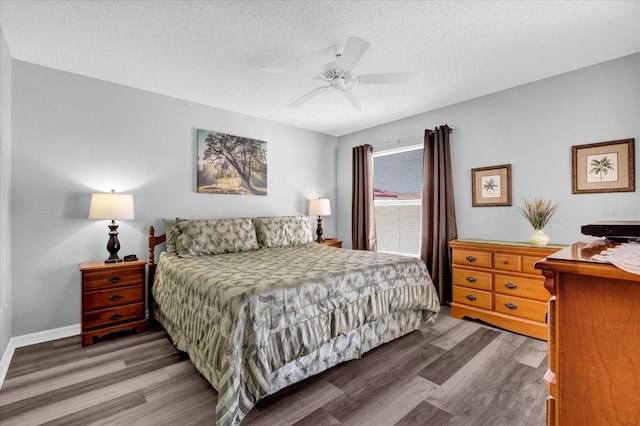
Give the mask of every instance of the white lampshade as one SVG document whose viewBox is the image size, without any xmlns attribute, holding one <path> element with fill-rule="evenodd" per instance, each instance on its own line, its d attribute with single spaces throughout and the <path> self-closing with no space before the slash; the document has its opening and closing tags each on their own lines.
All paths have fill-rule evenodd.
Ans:
<svg viewBox="0 0 640 426">
<path fill-rule="evenodd" d="M 309 216 L 327 216 L 331 215 L 330 200 L 328 199 L 324 199 L 318 198 L 320 199 L 314 199 L 310 200 L 309 205 Z"/>
<path fill-rule="evenodd" d="M 134 212 L 133 198 L 131 194 L 101 193 L 92 193 L 89 215 L 88 219 L 127 220 L 131 220 L 135 219 Z"/>
</svg>

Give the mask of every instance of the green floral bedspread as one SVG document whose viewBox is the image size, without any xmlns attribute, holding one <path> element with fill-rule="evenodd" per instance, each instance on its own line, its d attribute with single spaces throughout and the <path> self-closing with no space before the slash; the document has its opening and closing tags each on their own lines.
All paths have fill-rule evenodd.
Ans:
<svg viewBox="0 0 640 426">
<path fill-rule="evenodd" d="M 274 248 L 239 253 L 183 258 L 167 253 L 161 254 L 154 281 L 155 316 L 163 325 L 179 349 L 188 353 L 196 367 L 218 392 L 216 422 L 220 425 L 237 425 L 260 398 L 346 360 L 357 358 L 370 349 L 417 329 L 423 321 L 432 324 L 439 310 L 439 301 L 424 263 L 419 259 L 388 254 L 333 248 L 313 243 L 296 247 Z"/>
</svg>

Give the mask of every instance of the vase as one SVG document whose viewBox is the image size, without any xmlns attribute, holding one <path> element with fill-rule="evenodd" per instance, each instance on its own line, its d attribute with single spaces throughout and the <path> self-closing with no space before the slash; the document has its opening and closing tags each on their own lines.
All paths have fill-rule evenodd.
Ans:
<svg viewBox="0 0 640 426">
<path fill-rule="evenodd" d="M 535 229 L 531 235 L 529 239 L 529 242 L 537 246 L 546 246 L 549 242 L 550 238 L 543 231 L 543 229 Z"/>
</svg>

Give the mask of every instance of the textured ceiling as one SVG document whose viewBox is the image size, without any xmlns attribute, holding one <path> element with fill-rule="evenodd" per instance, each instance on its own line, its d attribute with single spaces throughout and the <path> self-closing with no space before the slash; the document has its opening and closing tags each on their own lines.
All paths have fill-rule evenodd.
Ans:
<svg viewBox="0 0 640 426">
<path fill-rule="evenodd" d="M 338 136 L 640 51 L 640 1 L 216 1 L 0 1 L 0 25 L 13 58 L 49 67 Z M 268 74 L 258 71 L 262 65 L 284 68 L 315 76 L 330 59 L 329 47 L 353 37 L 362 37 L 372 44 L 356 68 L 357 73 L 422 72 L 420 80 L 410 85 L 358 85 L 357 90 L 371 105 L 365 112 L 357 112 L 338 92 L 326 93 L 296 110 L 284 106 L 323 83 L 306 77 Z"/>
</svg>

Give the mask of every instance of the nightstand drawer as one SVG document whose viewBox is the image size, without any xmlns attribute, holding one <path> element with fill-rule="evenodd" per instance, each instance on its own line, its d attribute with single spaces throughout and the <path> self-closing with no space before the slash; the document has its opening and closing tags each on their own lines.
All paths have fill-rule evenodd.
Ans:
<svg viewBox="0 0 640 426">
<path fill-rule="evenodd" d="M 85 311 L 89 311 L 140 302 L 143 302 L 144 290 L 143 285 L 137 285 L 135 286 L 99 291 L 85 292 L 83 296 L 84 307 Z"/>
<path fill-rule="evenodd" d="M 545 317 L 547 310 L 547 303 L 528 300 L 504 295 L 496 294 L 495 297 L 495 311 L 540 322 L 545 322 Z"/>
<path fill-rule="evenodd" d="M 458 268 L 454 267 L 453 272 L 453 284 L 456 285 L 484 290 L 491 291 L 491 273 L 487 272 L 480 272 L 472 269 Z"/>
<path fill-rule="evenodd" d="M 83 278 L 84 290 L 96 290 L 105 288 L 109 288 L 127 286 L 135 284 L 142 284 L 144 281 L 144 267 L 140 267 L 138 268 L 122 268 L 111 271 L 107 270 L 103 271 L 92 271 L 83 273 Z"/>
<path fill-rule="evenodd" d="M 521 257 L 517 255 L 504 254 L 500 253 L 496 253 L 493 257 L 493 268 L 501 270 L 519 272 L 521 271 Z"/>
<path fill-rule="evenodd" d="M 480 267 L 491 268 L 491 253 L 485 252 L 476 251 L 458 250 L 453 250 L 453 264 L 472 266 L 476 267 Z"/>
<path fill-rule="evenodd" d="M 95 311 L 87 312 L 84 315 L 84 324 L 85 328 L 89 329 L 102 326 L 116 324 L 127 321 L 144 318 L 144 304 L 143 302 Z"/>
<path fill-rule="evenodd" d="M 453 291 L 453 301 L 459 303 L 476 307 L 491 310 L 491 293 L 483 291 L 458 286 L 454 286 Z"/>
<path fill-rule="evenodd" d="M 494 291 L 497 293 L 518 297 L 537 300 L 542 302 L 546 302 L 549 300 L 550 296 L 549 292 L 544 288 L 544 279 L 539 279 L 525 278 L 496 274 L 494 277 Z"/>
</svg>

